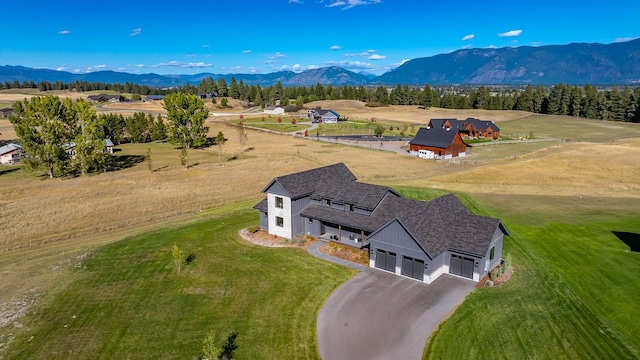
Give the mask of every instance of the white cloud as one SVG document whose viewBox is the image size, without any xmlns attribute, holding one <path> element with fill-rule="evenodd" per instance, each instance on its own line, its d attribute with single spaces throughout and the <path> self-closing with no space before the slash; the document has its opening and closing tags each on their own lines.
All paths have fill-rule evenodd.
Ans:
<svg viewBox="0 0 640 360">
<path fill-rule="evenodd" d="M 265 60 L 264 63 L 267 64 L 272 64 L 276 62 L 272 59 L 267 59 L 269 60 Z"/>
<path fill-rule="evenodd" d="M 293 70 L 296 71 L 300 69 L 301 65 L 299 64 L 294 64 L 292 67 Z"/>
<path fill-rule="evenodd" d="M 303 4 L 304 2 L 300 0 L 289 0 L 288 3 Z"/>
<path fill-rule="evenodd" d="M 243 54 L 247 54 L 253 52 L 250 50 L 246 50 L 242 51 Z"/>
<path fill-rule="evenodd" d="M 207 44 L 205 44 L 201 46 L 204 48 L 208 48 L 211 46 Z"/>
<path fill-rule="evenodd" d="M 210 63 L 198 62 L 190 62 L 186 63 L 175 61 L 171 61 L 167 62 L 163 62 L 159 63 L 153 67 L 169 67 L 190 68 L 204 68 L 211 67 L 214 65 Z"/>
<path fill-rule="evenodd" d="M 146 66 L 143 64 L 138 64 L 136 65 L 135 66 L 135 67 L 140 68 L 142 68 Z"/>
<path fill-rule="evenodd" d="M 99 64 L 101 65 L 90 66 L 86 68 L 86 71 L 89 72 L 98 71 L 106 69 L 108 67 L 104 64 Z"/>
<path fill-rule="evenodd" d="M 71 33 L 71 31 L 64 29 L 66 30 L 62 30 L 58 32 L 58 34 L 63 35 L 67 35 Z"/>
<path fill-rule="evenodd" d="M 376 50 L 371 49 L 360 53 L 349 53 L 343 55 L 346 57 L 367 57 L 367 58 L 375 55 L 376 51 Z"/>
<path fill-rule="evenodd" d="M 142 30 L 141 28 L 135 28 L 135 30 L 134 28 L 130 34 L 131 37 L 136 36 L 141 34 Z"/>
<path fill-rule="evenodd" d="M 378 70 L 378 67 L 372 64 L 366 62 L 356 61 L 329 61 L 325 63 L 325 66 L 338 66 L 344 68 L 348 70 Z"/>
<path fill-rule="evenodd" d="M 535 47 L 541 46 L 542 44 L 542 42 L 532 42 L 531 45 Z"/>
<path fill-rule="evenodd" d="M 197 55 L 195 54 L 187 54 L 184 56 L 189 57 L 194 57 Z"/>
<path fill-rule="evenodd" d="M 494 45 L 492 44 L 487 47 L 487 48 L 491 49 L 495 49 L 498 48 Z"/>
<path fill-rule="evenodd" d="M 513 37 L 520 36 L 522 32 L 522 30 L 511 30 L 503 33 L 499 33 L 498 36 L 501 37 Z"/>
<path fill-rule="evenodd" d="M 366 58 L 369 60 L 382 60 L 386 59 L 386 56 L 377 54 L 373 54 L 369 56 Z"/>
<path fill-rule="evenodd" d="M 474 39 L 475 35 L 476 34 L 469 34 L 467 35 L 466 35 L 460 40 L 465 41 L 469 40 Z"/>
<path fill-rule="evenodd" d="M 64 65 L 61 66 L 56 68 L 57 71 L 68 71 L 71 69 L 68 66 Z"/>
<path fill-rule="evenodd" d="M 405 59 L 401 61 L 400 62 L 388 65 L 386 68 L 388 70 L 394 69 L 402 65 L 411 60 L 412 59 Z"/>
<path fill-rule="evenodd" d="M 279 52 L 274 53 L 276 54 L 270 54 L 266 56 L 270 59 L 283 58 L 285 57 L 285 55 Z"/>
<path fill-rule="evenodd" d="M 634 40 L 639 39 L 640 37 L 621 37 L 614 39 L 614 41 L 612 42 L 617 43 L 626 42 Z"/>
<path fill-rule="evenodd" d="M 463 46 L 462 47 L 461 49 L 468 49 L 472 47 L 472 45 L 473 44 L 469 43 Z"/>
<path fill-rule="evenodd" d="M 329 48 L 331 50 L 338 50 L 342 49 L 342 47 L 338 45 L 334 45 Z"/>
<path fill-rule="evenodd" d="M 342 7 L 342 10 L 347 10 L 360 5 L 365 5 L 378 4 L 382 2 L 381 0 L 345 0 L 347 1 L 339 0 L 334 0 L 333 2 L 324 6 L 329 8 L 334 7 Z"/>
</svg>

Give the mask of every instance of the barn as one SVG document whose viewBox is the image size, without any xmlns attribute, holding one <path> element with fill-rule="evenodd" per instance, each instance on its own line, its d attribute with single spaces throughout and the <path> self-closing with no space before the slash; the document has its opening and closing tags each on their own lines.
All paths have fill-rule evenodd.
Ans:
<svg viewBox="0 0 640 360">
<path fill-rule="evenodd" d="M 441 159 L 445 159 L 467 155 L 467 145 L 464 141 L 460 132 L 455 129 L 450 128 L 430 127 L 420 128 L 413 139 L 409 143 L 409 150 L 411 155 L 418 156 L 422 153 L 428 152 L 432 154 L 431 158 Z"/>
</svg>

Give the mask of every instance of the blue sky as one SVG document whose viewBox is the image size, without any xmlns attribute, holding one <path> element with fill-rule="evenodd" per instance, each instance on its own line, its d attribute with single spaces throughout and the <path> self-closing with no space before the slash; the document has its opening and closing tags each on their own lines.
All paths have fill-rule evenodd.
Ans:
<svg viewBox="0 0 640 360">
<path fill-rule="evenodd" d="M 610 0 L 605 2 L 588 0 L 488 1 L 398 0 L 285 0 L 155 1 L 2 0 L 3 23 L 0 28 L 0 65 L 18 65 L 78 72 L 109 70 L 137 73 L 186 74 L 209 72 L 218 74 L 239 73 L 264 73 L 282 70 L 302 71 L 306 69 L 337 65 L 353 71 L 381 74 L 409 59 L 431 56 L 464 48 L 531 46 L 585 42 L 609 43 L 640 37 L 640 0 Z"/>
</svg>

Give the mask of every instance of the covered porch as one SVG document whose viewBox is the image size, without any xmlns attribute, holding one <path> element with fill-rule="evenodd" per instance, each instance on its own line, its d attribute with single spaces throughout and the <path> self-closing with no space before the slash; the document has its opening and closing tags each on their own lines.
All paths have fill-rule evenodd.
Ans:
<svg viewBox="0 0 640 360">
<path fill-rule="evenodd" d="M 364 240 L 365 236 L 369 235 L 369 232 L 341 225 L 342 224 L 333 224 L 325 222 L 322 222 L 320 226 L 320 232 L 319 239 L 342 244 L 348 246 L 359 248 L 361 248 L 365 245 Z"/>
</svg>

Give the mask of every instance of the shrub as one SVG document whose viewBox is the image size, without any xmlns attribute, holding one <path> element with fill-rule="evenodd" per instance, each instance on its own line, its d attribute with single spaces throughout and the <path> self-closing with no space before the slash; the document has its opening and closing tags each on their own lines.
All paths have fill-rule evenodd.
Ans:
<svg viewBox="0 0 640 360">
<path fill-rule="evenodd" d="M 485 285 L 488 287 L 492 287 L 494 285 L 493 281 L 489 280 L 486 280 Z"/>
<path fill-rule="evenodd" d="M 195 260 L 196 256 L 196 255 L 192 253 L 188 255 L 185 260 L 185 264 L 188 265 L 192 263 Z"/>
<path fill-rule="evenodd" d="M 247 228 L 248 232 L 253 234 L 258 232 L 260 228 L 258 227 L 260 226 L 253 226 L 251 227 Z"/>
<path fill-rule="evenodd" d="M 383 105 L 379 102 L 368 102 L 364 105 L 368 107 L 379 107 Z"/>
</svg>

